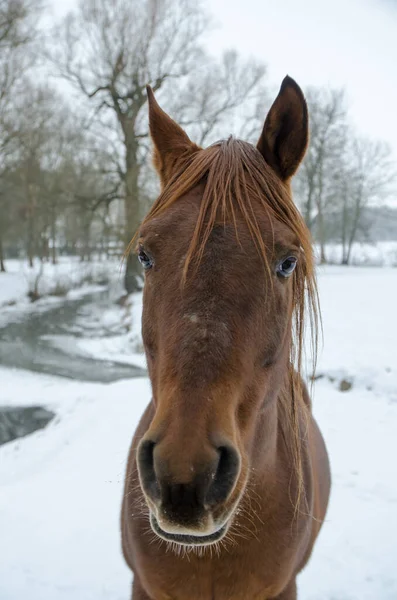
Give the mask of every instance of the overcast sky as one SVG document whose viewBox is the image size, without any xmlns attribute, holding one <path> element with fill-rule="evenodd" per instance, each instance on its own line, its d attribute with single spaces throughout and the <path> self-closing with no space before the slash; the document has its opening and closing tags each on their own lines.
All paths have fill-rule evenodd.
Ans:
<svg viewBox="0 0 397 600">
<path fill-rule="evenodd" d="M 216 53 L 233 46 L 244 55 L 254 56 L 267 63 L 269 83 L 276 89 L 287 72 L 303 87 L 311 84 L 337 87 L 346 86 L 353 121 L 361 132 L 388 141 L 397 157 L 397 0 L 256 0 L 208 0 L 208 5 L 215 19 L 217 27 L 208 37 L 209 50 Z M 76 5 L 76 0 L 52 0 L 55 15 L 59 15 Z"/>
</svg>

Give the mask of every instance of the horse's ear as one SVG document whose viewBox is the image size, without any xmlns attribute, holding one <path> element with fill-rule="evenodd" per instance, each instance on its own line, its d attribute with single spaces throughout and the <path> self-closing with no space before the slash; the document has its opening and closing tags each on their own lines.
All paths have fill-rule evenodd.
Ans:
<svg viewBox="0 0 397 600">
<path fill-rule="evenodd" d="M 152 140 L 154 145 L 153 162 L 161 180 L 162 186 L 166 184 L 180 166 L 183 160 L 187 159 L 190 155 L 200 148 L 192 143 L 185 131 L 163 111 L 157 102 L 151 87 L 147 86 L 147 90 L 149 110 L 149 127 Z"/>
<path fill-rule="evenodd" d="M 308 142 L 308 114 L 307 105 L 301 89 L 291 77 L 286 76 L 283 81 L 278 95 L 273 104 L 266 118 L 261 136 L 256 146 L 267 162 L 276 172 L 283 181 L 287 181 L 296 171 L 305 154 Z"/>
</svg>

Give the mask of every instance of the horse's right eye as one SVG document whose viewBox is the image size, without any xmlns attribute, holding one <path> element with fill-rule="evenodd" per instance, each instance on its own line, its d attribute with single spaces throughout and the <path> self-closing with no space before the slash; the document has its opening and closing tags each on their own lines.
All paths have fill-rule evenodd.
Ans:
<svg viewBox="0 0 397 600">
<path fill-rule="evenodd" d="M 138 251 L 138 259 L 145 270 L 146 270 L 150 269 L 153 265 L 153 260 L 151 256 L 147 253 L 142 246 L 141 246 Z"/>
<path fill-rule="evenodd" d="M 287 278 L 291 276 L 297 264 L 297 258 L 294 256 L 290 256 L 282 261 L 278 266 L 277 269 L 277 274 L 284 278 Z"/>
</svg>

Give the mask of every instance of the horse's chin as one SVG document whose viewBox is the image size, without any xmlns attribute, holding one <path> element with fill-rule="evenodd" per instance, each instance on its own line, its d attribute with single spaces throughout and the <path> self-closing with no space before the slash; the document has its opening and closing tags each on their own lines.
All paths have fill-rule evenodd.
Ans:
<svg viewBox="0 0 397 600">
<path fill-rule="evenodd" d="M 168 542 L 184 546 L 197 547 L 207 546 L 219 542 L 226 534 L 229 527 L 230 520 L 220 526 L 209 534 L 201 535 L 198 533 L 177 533 L 165 531 L 159 524 L 155 515 L 151 512 L 150 519 L 150 523 L 153 530 L 160 538 Z"/>
</svg>

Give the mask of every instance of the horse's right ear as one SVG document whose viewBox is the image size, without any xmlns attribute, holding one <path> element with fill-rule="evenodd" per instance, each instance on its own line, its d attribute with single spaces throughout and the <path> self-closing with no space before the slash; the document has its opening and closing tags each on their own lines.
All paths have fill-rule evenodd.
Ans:
<svg viewBox="0 0 397 600">
<path fill-rule="evenodd" d="M 305 154 L 308 142 L 308 114 L 307 105 L 301 89 L 291 77 L 286 76 L 283 81 L 278 95 L 270 109 L 265 121 L 262 133 L 258 142 L 257 147 L 267 162 L 283 181 L 288 181 L 296 171 Z"/>
<path fill-rule="evenodd" d="M 160 177 L 163 188 L 180 166 L 184 160 L 188 158 L 200 148 L 192 142 L 184 130 L 163 111 L 157 102 L 151 87 L 147 86 L 147 90 L 149 110 L 149 127 L 152 140 L 154 145 L 153 162 L 156 169 Z"/>
</svg>

